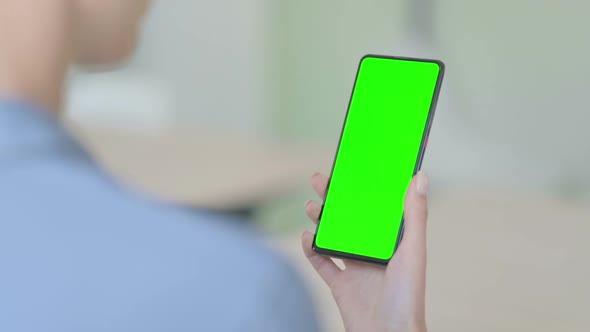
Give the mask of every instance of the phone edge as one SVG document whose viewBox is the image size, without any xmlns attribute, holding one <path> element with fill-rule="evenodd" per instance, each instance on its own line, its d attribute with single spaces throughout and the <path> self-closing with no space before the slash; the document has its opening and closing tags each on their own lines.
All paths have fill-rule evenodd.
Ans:
<svg viewBox="0 0 590 332">
<path fill-rule="evenodd" d="M 366 54 L 360 60 L 357 69 L 345 116 L 338 141 L 336 152 L 334 156 L 330 173 L 330 178 L 326 190 L 326 198 L 329 191 L 332 176 L 346 125 L 352 100 L 363 61 L 367 58 L 379 58 L 397 60 L 402 60 L 435 63 L 439 66 L 439 71 L 426 124 L 426 128 L 423 132 L 420 148 L 413 174 L 414 176 L 420 171 L 424 157 L 426 148 L 426 142 L 430 133 L 443 80 L 446 66 L 443 61 L 436 59 L 418 58 L 370 54 Z M 357 255 L 323 248 L 316 245 L 316 238 L 324 208 L 324 202 L 322 204 L 312 244 L 312 250 L 317 253 L 337 258 L 348 259 L 381 265 L 387 265 L 396 252 L 401 242 L 405 228 L 405 223 L 403 215 L 394 250 L 391 257 L 387 259 L 380 259 L 368 256 Z"/>
</svg>

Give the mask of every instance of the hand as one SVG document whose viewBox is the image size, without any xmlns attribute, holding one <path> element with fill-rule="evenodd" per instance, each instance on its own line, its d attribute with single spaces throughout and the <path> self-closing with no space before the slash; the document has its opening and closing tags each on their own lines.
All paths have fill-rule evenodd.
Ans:
<svg viewBox="0 0 590 332">
<path fill-rule="evenodd" d="M 426 232 L 428 176 L 420 172 L 413 179 L 406 194 L 404 211 L 405 229 L 403 239 L 387 267 L 383 267 L 350 260 L 344 260 L 345 269 L 341 269 L 331 258 L 317 254 L 312 250 L 313 234 L 308 231 L 304 232 L 302 238 L 303 251 L 316 271 L 330 289 L 335 300 L 347 332 L 426 332 L 425 313 Z M 316 173 L 311 180 L 313 188 L 323 201 L 325 197 L 328 178 Z M 317 224 L 322 204 L 310 200 L 305 205 L 307 216 Z"/>
</svg>

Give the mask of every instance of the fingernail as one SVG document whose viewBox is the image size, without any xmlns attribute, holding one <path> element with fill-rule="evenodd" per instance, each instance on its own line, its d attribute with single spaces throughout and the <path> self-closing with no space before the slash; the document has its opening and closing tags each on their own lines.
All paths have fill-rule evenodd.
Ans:
<svg viewBox="0 0 590 332">
<path fill-rule="evenodd" d="M 306 208 L 310 205 L 312 201 L 311 200 L 307 200 L 304 204 L 305 209 Z"/>
<path fill-rule="evenodd" d="M 425 195 L 428 193 L 429 181 L 428 177 L 426 173 L 421 171 L 417 174 L 416 179 L 417 183 L 416 181 L 417 189 L 418 193 Z"/>
</svg>

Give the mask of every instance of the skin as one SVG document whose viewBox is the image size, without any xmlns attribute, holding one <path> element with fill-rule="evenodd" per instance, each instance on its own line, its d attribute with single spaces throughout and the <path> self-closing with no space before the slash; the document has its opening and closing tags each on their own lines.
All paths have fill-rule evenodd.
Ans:
<svg viewBox="0 0 590 332">
<path fill-rule="evenodd" d="M 0 97 L 25 100 L 35 103 L 47 111 L 58 112 L 61 108 L 66 74 L 71 64 L 90 68 L 110 68 L 124 62 L 135 51 L 141 20 L 150 1 L 143 0 L 0 0 Z"/>
<path fill-rule="evenodd" d="M 396 253 L 386 268 L 350 260 L 344 260 L 345 269 L 341 269 L 331 258 L 317 254 L 312 249 L 313 233 L 305 231 L 302 236 L 302 246 L 304 253 L 313 267 L 329 288 L 338 307 L 347 332 L 422 332 L 427 331 L 425 317 L 426 247 L 427 199 L 428 183 L 427 174 L 419 173 L 413 179 L 408 189 L 405 200 L 405 231 L 403 239 Z M 322 201 L 325 197 L 328 179 L 325 175 L 315 174 L 311 180 L 312 186 Z M 308 201 L 305 205 L 306 215 L 317 225 L 322 205 L 316 201 Z"/>
</svg>

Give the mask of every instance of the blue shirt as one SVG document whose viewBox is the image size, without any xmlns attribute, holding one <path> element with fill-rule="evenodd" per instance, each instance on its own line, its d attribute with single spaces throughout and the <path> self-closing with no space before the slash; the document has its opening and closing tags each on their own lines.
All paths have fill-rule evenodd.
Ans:
<svg viewBox="0 0 590 332">
<path fill-rule="evenodd" d="M 190 213 L 140 198 L 114 183 L 68 135 L 52 117 L 24 103 L 0 102 L 0 331 L 77 331 L 317 331 L 316 321 L 303 283 L 285 262 L 258 243 L 255 236 L 228 218 L 204 212 Z"/>
</svg>

